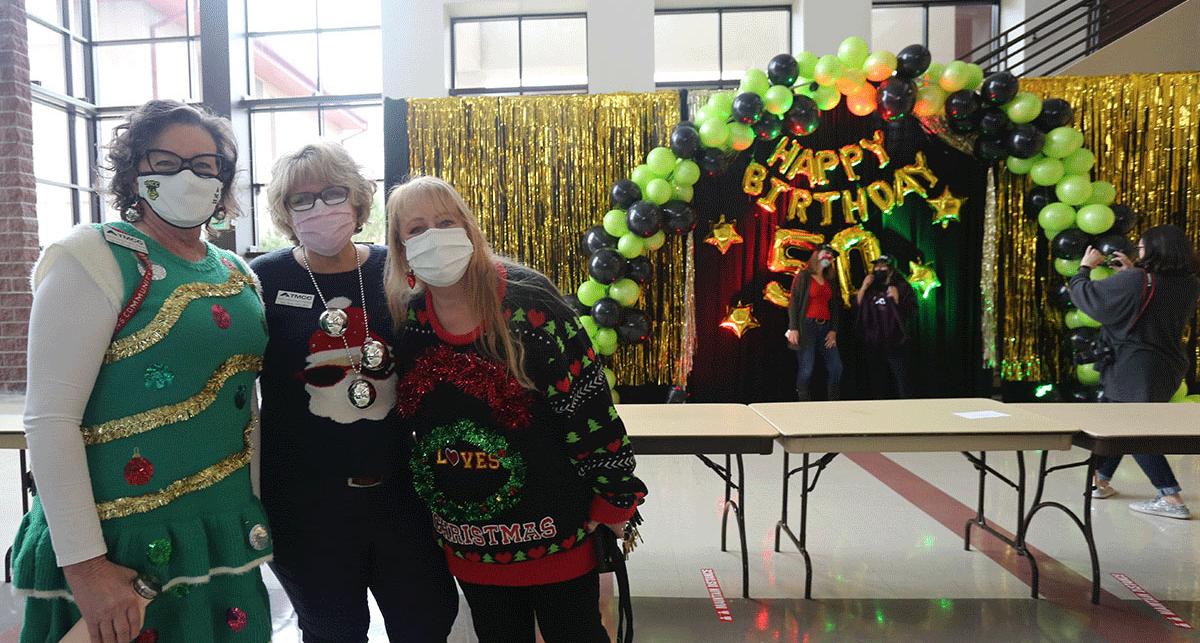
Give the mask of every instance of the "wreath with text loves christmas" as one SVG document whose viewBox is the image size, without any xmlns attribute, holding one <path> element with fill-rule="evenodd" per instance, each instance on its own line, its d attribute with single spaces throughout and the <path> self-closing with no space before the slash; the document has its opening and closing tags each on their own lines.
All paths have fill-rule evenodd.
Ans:
<svg viewBox="0 0 1200 643">
<path fill-rule="evenodd" d="M 488 520 L 511 509 L 520 502 L 519 492 L 526 479 L 527 471 L 524 459 L 511 451 L 507 439 L 503 436 L 488 430 L 469 420 L 461 420 L 453 424 L 438 426 L 420 440 L 411 457 L 411 467 L 414 489 L 433 511 L 448 520 L 458 522 L 479 522 Z M 434 465 L 466 466 L 465 453 L 473 453 L 478 462 L 498 462 L 501 469 L 508 473 L 508 478 L 495 492 L 480 500 L 454 500 L 436 486 Z M 460 448 L 465 443 L 477 451 L 467 452 Z"/>
</svg>

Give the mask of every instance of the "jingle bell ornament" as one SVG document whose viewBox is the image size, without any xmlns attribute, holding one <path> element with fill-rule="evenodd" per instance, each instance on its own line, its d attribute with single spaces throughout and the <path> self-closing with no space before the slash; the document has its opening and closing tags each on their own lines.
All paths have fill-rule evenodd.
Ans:
<svg viewBox="0 0 1200 643">
<path fill-rule="evenodd" d="M 368 381 L 362 378 L 353 380 L 348 389 L 348 397 L 352 405 L 360 409 L 365 409 L 371 406 L 374 402 L 376 398 L 376 392 L 375 387 Z"/>
<path fill-rule="evenodd" d="M 318 322 L 322 331 L 333 337 L 341 337 L 345 332 L 348 320 L 348 316 L 344 310 L 333 308 L 327 308 L 320 316 Z"/>
</svg>

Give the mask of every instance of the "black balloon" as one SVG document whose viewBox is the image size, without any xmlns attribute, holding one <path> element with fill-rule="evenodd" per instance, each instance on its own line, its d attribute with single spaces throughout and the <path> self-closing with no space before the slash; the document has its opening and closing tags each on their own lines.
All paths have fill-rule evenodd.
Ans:
<svg viewBox="0 0 1200 643">
<path fill-rule="evenodd" d="M 1006 142 L 1001 139 L 991 138 L 980 136 L 976 141 L 974 149 L 976 157 L 982 160 L 991 162 L 1003 159 L 1007 154 Z"/>
<path fill-rule="evenodd" d="M 616 328 L 621 324 L 622 314 L 622 307 L 617 301 L 608 297 L 599 300 L 591 309 L 591 316 L 598 326 L 606 328 Z"/>
<path fill-rule="evenodd" d="M 755 133 L 758 139 L 769 141 L 779 137 L 782 131 L 783 125 L 782 119 L 772 114 L 763 114 L 761 119 L 754 126 Z"/>
<path fill-rule="evenodd" d="M 616 250 L 605 248 L 594 251 L 589 260 L 588 267 L 590 276 L 596 281 L 603 284 L 611 284 L 623 276 L 626 268 L 626 259 Z"/>
<path fill-rule="evenodd" d="M 1095 342 L 1099 337 L 1099 329 L 1087 327 L 1082 327 L 1074 329 L 1069 329 L 1067 336 L 1067 340 L 1072 349 L 1076 351 L 1085 351 L 1093 347 Z"/>
<path fill-rule="evenodd" d="M 777 55 L 770 60 L 767 66 L 767 75 L 773 85 L 782 85 L 790 88 L 797 80 L 799 73 L 798 63 L 794 57 L 785 53 Z"/>
<path fill-rule="evenodd" d="M 578 298 L 577 294 L 573 293 L 563 297 L 568 306 L 574 311 L 577 316 L 581 316 L 590 315 L 591 311 L 591 307 L 585 306 Z"/>
<path fill-rule="evenodd" d="M 995 106 L 1003 105 L 1009 102 L 1016 96 L 1019 86 L 1017 78 L 1007 71 L 1002 71 L 993 74 L 984 79 L 979 91 L 980 95 L 985 103 Z"/>
<path fill-rule="evenodd" d="M 1110 231 L 1114 233 L 1124 235 L 1128 234 L 1136 227 L 1139 215 L 1127 206 L 1119 204 L 1115 204 L 1110 206 L 1113 211 L 1115 216 L 1114 223 Z"/>
<path fill-rule="evenodd" d="M 1078 259 L 1082 258 L 1091 241 L 1088 234 L 1078 229 L 1067 229 L 1058 233 L 1051 242 L 1051 252 L 1054 257 L 1064 259 Z"/>
<path fill-rule="evenodd" d="M 878 93 L 878 103 L 881 116 L 885 119 L 891 121 L 897 120 L 906 116 L 912 111 L 916 101 L 917 89 L 913 81 L 903 77 L 893 76 L 882 83 Z"/>
<path fill-rule="evenodd" d="M 1032 158 L 1041 152 L 1045 141 L 1045 133 L 1030 124 L 1017 125 L 1009 134 L 1007 141 L 1009 155 L 1024 159 Z"/>
<path fill-rule="evenodd" d="M 732 104 L 732 114 L 734 118 L 740 122 L 747 124 L 752 124 L 757 123 L 761 116 L 764 108 L 764 101 L 759 95 L 749 92 L 745 92 L 736 96 Z"/>
<path fill-rule="evenodd" d="M 653 275 L 652 267 L 647 257 L 642 256 L 627 261 L 625 277 L 630 279 L 641 285 L 648 283 Z"/>
<path fill-rule="evenodd" d="M 722 151 L 716 148 L 706 148 L 702 149 L 696 161 L 702 170 L 709 176 L 715 176 L 724 173 L 728 166 L 729 160 Z"/>
<path fill-rule="evenodd" d="M 673 129 L 670 139 L 670 148 L 678 158 L 693 158 L 701 147 L 701 140 L 697 129 L 693 125 L 681 123 Z"/>
<path fill-rule="evenodd" d="M 641 189 L 636 183 L 628 179 L 622 179 L 613 185 L 611 192 L 611 200 L 614 208 L 621 209 L 625 209 L 634 203 L 641 199 Z"/>
<path fill-rule="evenodd" d="M 1074 307 L 1070 295 L 1069 284 L 1065 282 L 1061 282 L 1055 290 L 1051 293 L 1051 297 L 1060 308 L 1067 309 Z"/>
<path fill-rule="evenodd" d="M 616 247 L 617 239 L 608 234 L 602 226 L 593 226 L 584 232 L 581 237 L 580 246 L 580 252 L 590 258 L 597 250 Z"/>
<path fill-rule="evenodd" d="M 1110 233 L 1097 238 L 1092 245 L 1100 252 L 1108 257 L 1118 252 L 1122 253 L 1132 260 L 1137 258 L 1134 254 L 1134 246 L 1131 241 L 1121 234 Z"/>
<path fill-rule="evenodd" d="M 1030 218 L 1036 220 L 1037 216 L 1045 206 L 1058 201 L 1054 186 L 1037 186 L 1031 189 L 1025 200 L 1025 214 Z"/>
<path fill-rule="evenodd" d="M 989 137 L 999 137 L 1007 133 L 1012 124 L 1006 113 L 1001 109 L 997 107 L 990 107 L 980 112 L 979 121 L 979 130 L 981 135 Z"/>
<path fill-rule="evenodd" d="M 651 237 L 661 229 L 661 210 L 654 204 L 647 201 L 638 201 L 629 207 L 627 211 L 627 226 L 630 231 L 639 236 L 645 238 Z"/>
<path fill-rule="evenodd" d="M 897 75 L 904 78 L 911 79 L 918 77 L 927 70 L 931 62 L 931 53 L 925 46 L 918 44 L 913 44 L 902 49 L 896 56 L 897 61 L 896 68 Z"/>
<path fill-rule="evenodd" d="M 676 200 L 665 203 L 662 207 L 665 218 L 665 228 L 672 233 L 680 235 L 686 234 L 692 231 L 696 225 L 697 218 L 695 209 L 688 203 Z"/>
<path fill-rule="evenodd" d="M 1067 101 L 1057 98 L 1043 100 L 1041 113 L 1032 123 L 1043 132 L 1048 132 L 1053 129 L 1070 124 L 1073 119 L 1073 109 Z"/>
<path fill-rule="evenodd" d="M 815 102 L 809 96 L 797 95 L 791 107 L 784 115 L 784 125 L 788 131 L 797 136 L 804 136 L 810 134 L 818 128 L 820 116 L 820 111 Z"/>
<path fill-rule="evenodd" d="M 960 119 L 953 118 L 947 119 L 948 124 L 951 130 L 960 134 L 969 134 L 974 132 L 978 129 L 978 125 L 974 117 L 969 117 Z"/>
<path fill-rule="evenodd" d="M 953 119 L 967 119 L 974 115 L 980 108 L 981 104 L 978 96 L 974 92 L 964 89 L 952 93 L 946 98 L 945 105 L 945 109 L 947 116 Z"/>
<path fill-rule="evenodd" d="M 650 330 L 650 321 L 645 313 L 637 309 L 626 309 L 623 313 L 623 318 L 617 329 L 618 339 L 625 344 L 638 344 L 648 339 Z"/>
</svg>

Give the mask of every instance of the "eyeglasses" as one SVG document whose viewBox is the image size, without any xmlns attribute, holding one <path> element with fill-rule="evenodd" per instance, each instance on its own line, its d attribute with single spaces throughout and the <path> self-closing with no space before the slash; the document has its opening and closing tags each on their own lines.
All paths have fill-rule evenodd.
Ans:
<svg viewBox="0 0 1200 643">
<path fill-rule="evenodd" d="M 159 174 L 172 175 L 189 168 L 198 176 L 209 178 L 219 178 L 229 166 L 228 160 L 220 154 L 201 154 L 185 159 L 174 153 L 167 150 L 157 149 L 150 149 L 145 153 L 145 158 L 152 172 Z"/>
<path fill-rule="evenodd" d="M 294 212 L 306 211 L 314 207 L 315 203 L 318 198 L 327 205 L 334 205 L 343 203 L 348 199 L 350 192 L 349 188 L 342 186 L 331 186 L 318 193 L 314 192 L 300 192 L 287 195 L 285 202 L 288 209 Z"/>
</svg>

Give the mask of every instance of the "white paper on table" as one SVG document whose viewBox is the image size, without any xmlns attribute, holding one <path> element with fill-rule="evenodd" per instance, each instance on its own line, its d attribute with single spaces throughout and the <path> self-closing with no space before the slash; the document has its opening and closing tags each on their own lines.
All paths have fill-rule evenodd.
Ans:
<svg viewBox="0 0 1200 643">
<path fill-rule="evenodd" d="M 1009 414 L 989 410 L 984 411 L 960 412 L 953 414 L 968 420 L 987 419 L 1005 417 L 1009 417 Z"/>
</svg>

